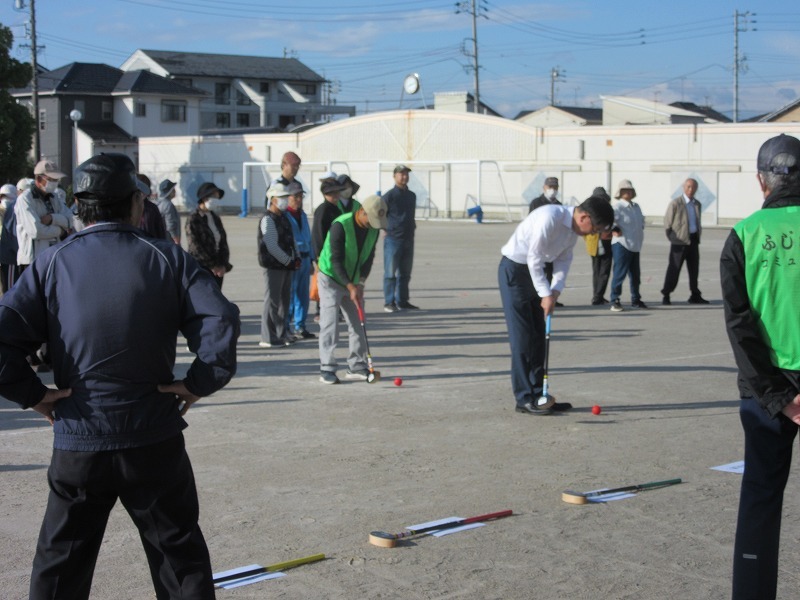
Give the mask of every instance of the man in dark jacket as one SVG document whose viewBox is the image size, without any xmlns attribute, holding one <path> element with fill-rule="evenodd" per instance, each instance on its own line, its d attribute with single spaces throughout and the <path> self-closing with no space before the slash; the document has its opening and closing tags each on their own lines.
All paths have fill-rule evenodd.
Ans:
<svg viewBox="0 0 800 600">
<path fill-rule="evenodd" d="M 41 413 L 54 427 L 54 449 L 48 473 L 50 493 L 31 574 L 30 598 L 89 598 L 94 568 L 110 512 L 118 497 L 139 529 L 157 598 L 212 599 L 214 594 L 209 554 L 198 523 L 199 509 L 195 483 L 182 432 L 187 425 L 183 417 L 192 404 L 224 387 L 236 371 L 236 344 L 239 333 L 239 310 L 224 298 L 209 273 L 170 240 L 148 238 L 138 228 L 145 200 L 138 190 L 133 162 L 123 154 L 100 154 L 81 164 L 73 180 L 80 218 L 88 227 L 39 255 L 0 302 L 0 396 Z M 56 389 L 45 387 L 24 357 L 43 342 L 49 342 Z M 183 380 L 173 380 L 178 331 L 184 335 L 196 357 Z"/>
<path fill-rule="evenodd" d="M 404 165 L 396 165 L 393 174 L 395 186 L 382 196 L 388 208 L 388 222 L 384 242 L 384 311 L 390 313 L 402 310 L 415 310 L 419 308 L 409 301 L 410 296 L 409 285 L 413 265 L 415 229 L 416 196 L 408 186 L 410 168 Z"/>
<path fill-rule="evenodd" d="M 762 208 L 736 225 L 731 232 L 722 251 L 720 267 L 726 325 L 738 370 L 738 382 L 741 396 L 740 415 L 745 437 L 745 468 L 742 481 L 733 563 L 733 599 L 774 599 L 776 595 L 780 530 L 783 496 L 790 469 L 792 451 L 800 420 L 800 322 L 796 302 L 800 288 L 800 140 L 782 134 L 766 141 L 758 151 L 757 176 L 764 199 Z"/>
</svg>

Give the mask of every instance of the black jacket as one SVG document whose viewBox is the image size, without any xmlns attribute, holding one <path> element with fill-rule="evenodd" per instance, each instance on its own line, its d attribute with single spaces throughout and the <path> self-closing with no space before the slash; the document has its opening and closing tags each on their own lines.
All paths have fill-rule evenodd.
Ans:
<svg viewBox="0 0 800 600">
<path fill-rule="evenodd" d="M 800 372 L 780 369 L 771 363 L 768 344 L 762 338 L 756 317 L 751 310 L 745 275 L 746 259 L 742 243 L 735 230 L 731 230 L 721 253 L 720 270 L 726 327 L 738 369 L 738 385 L 742 398 L 754 397 L 773 418 L 800 392 Z M 778 188 L 765 199 L 761 209 L 778 208 L 788 206 L 800 206 L 800 189 Z"/>
</svg>

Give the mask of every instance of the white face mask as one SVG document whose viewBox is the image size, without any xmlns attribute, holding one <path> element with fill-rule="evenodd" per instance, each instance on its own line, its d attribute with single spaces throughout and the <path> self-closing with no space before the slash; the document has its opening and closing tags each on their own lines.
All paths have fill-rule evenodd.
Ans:
<svg viewBox="0 0 800 600">
<path fill-rule="evenodd" d="M 353 191 L 351 187 L 348 187 L 341 191 L 340 192 L 340 199 L 343 200 L 348 200 L 352 197 Z"/>
<path fill-rule="evenodd" d="M 58 181 L 53 181 L 47 180 L 44 189 L 46 193 L 51 194 L 58 188 Z"/>
<path fill-rule="evenodd" d="M 544 191 L 544 195 L 547 199 L 551 200 L 554 199 L 557 195 L 557 190 L 556 190 L 552 188 L 548 188 Z"/>
<path fill-rule="evenodd" d="M 276 200 L 276 205 L 278 209 L 282 212 L 284 212 L 288 209 L 289 201 L 288 197 L 278 197 Z"/>
<path fill-rule="evenodd" d="M 205 199 L 204 203 L 206 210 L 210 211 L 214 209 L 213 208 L 215 204 L 215 200 L 213 197 L 209 197 Z"/>
</svg>

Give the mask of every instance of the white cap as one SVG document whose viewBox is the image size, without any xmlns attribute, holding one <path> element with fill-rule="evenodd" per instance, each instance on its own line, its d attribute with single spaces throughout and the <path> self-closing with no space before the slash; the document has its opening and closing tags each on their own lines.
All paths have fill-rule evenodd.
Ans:
<svg viewBox="0 0 800 600">
<path fill-rule="evenodd" d="M 12 184 L 5 184 L 0 187 L 0 196 L 7 196 L 15 200 L 17 196 L 17 188 Z"/>
<path fill-rule="evenodd" d="M 22 178 L 17 182 L 16 187 L 17 191 L 20 193 L 24 191 L 29 189 L 33 184 L 34 180 L 30 178 Z"/>
</svg>

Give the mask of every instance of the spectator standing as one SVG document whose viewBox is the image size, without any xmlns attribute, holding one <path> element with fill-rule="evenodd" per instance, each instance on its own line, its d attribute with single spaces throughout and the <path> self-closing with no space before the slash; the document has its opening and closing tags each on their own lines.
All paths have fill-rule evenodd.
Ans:
<svg viewBox="0 0 800 600">
<path fill-rule="evenodd" d="M 740 418 L 744 434 L 744 465 L 734 546 L 732 596 L 733 600 L 776 599 L 783 500 L 800 419 L 800 319 L 797 312 L 797 299 L 800 294 L 800 282 L 797 237 L 800 226 L 800 139 L 783 134 L 768 140 L 760 147 L 757 157 L 757 178 L 763 202 L 760 209 L 734 226 L 723 247 L 720 263 L 721 284 L 726 325 L 738 371 L 738 383 L 741 399 Z"/>
<path fill-rule="evenodd" d="M 607 288 L 612 266 L 612 247 L 609 231 L 585 236 L 587 250 L 591 258 L 592 266 L 592 280 L 593 294 L 591 304 L 597 306 L 610 303 L 604 296 Z M 591 196 L 602 198 L 610 203 L 611 199 L 604 187 L 596 187 Z"/>
<path fill-rule="evenodd" d="M 185 226 L 188 242 L 188 251 L 202 266 L 212 273 L 220 288 L 222 288 L 225 273 L 229 272 L 234 267 L 229 263 L 230 255 L 226 233 L 220 218 L 213 210 L 216 202 L 224 196 L 224 191 L 211 182 L 204 182 L 198 189 L 197 195 L 198 201 L 197 209 L 190 214 Z"/>
<path fill-rule="evenodd" d="M 165 225 L 166 233 L 166 239 L 170 239 L 177 245 L 181 245 L 181 225 L 179 213 L 173 202 L 176 195 L 176 190 L 177 184 L 168 179 L 164 179 L 159 185 L 159 193 L 157 205 Z"/>
<path fill-rule="evenodd" d="M 18 276 L 17 257 L 18 246 L 16 228 L 15 206 L 18 192 L 17 188 L 11 184 L 5 184 L 0 189 L 0 213 L 2 213 L 2 231 L 0 235 L 0 286 L 4 295 L 13 285 Z"/>
<path fill-rule="evenodd" d="M 42 252 L 66 237 L 72 230 L 72 214 L 64 202 L 65 193 L 58 186 L 61 179 L 65 176 L 53 161 L 41 160 L 34 168 L 34 184 L 17 198 L 15 209 L 18 245 L 17 263 L 22 271 Z"/>
<path fill-rule="evenodd" d="M 140 226 L 143 231 L 151 237 L 163 240 L 166 236 L 166 230 L 163 218 L 156 204 L 152 202 L 151 198 L 152 194 L 150 179 L 145 175 L 140 173 L 137 178 L 140 183 L 139 189 L 145 197 L 144 208 Z"/>
<path fill-rule="evenodd" d="M 543 187 L 543 191 L 541 195 L 532 200 L 529 205 L 529 213 L 538 208 L 550 204 L 562 204 L 558 199 L 559 185 L 559 180 L 555 177 L 546 177 Z"/>
<path fill-rule="evenodd" d="M 144 239 L 138 227 L 145 202 L 137 187 L 133 162 L 123 154 L 99 154 L 77 167 L 73 185 L 81 217 L 88 227 L 57 247 L 44 250 L 21 275 L 14 292 L 0 299 L 0 395 L 43 415 L 53 427 L 53 452 L 48 472 L 49 496 L 30 577 L 30 598 L 89 598 L 95 565 L 110 512 L 119 498 L 139 531 L 157 598 L 214 599 L 214 590 L 208 550 L 200 528 L 197 491 L 182 432 L 187 425 L 183 417 L 193 403 L 225 386 L 235 372 L 239 322 L 238 309 L 226 300 L 212 280 L 187 254 L 165 240 Z M 47 388 L 25 362 L 26 349 L 47 341 L 52 349 L 55 389 Z M 183 381 L 173 380 L 177 333 L 182 332 L 196 356 Z"/>
<path fill-rule="evenodd" d="M 413 266 L 415 227 L 416 195 L 408 187 L 410 168 L 402 164 L 395 166 L 393 173 L 395 186 L 382 196 L 388 208 L 387 218 L 388 224 L 385 234 L 384 245 L 384 312 L 392 313 L 402 310 L 415 310 L 420 308 L 410 303 L 409 283 Z"/>
<path fill-rule="evenodd" d="M 356 211 L 338 217 L 331 226 L 319 258 L 318 281 L 321 307 L 319 345 L 320 359 L 320 382 L 327 384 L 336 384 L 340 382 L 336 374 L 338 363 L 334 355 L 339 336 L 338 315 L 341 309 L 347 324 L 349 339 L 349 346 L 347 379 L 368 380 L 365 334 L 358 315 L 358 306 L 363 307 L 363 291 L 366 280 L 371 270 L 379 230 L 387 227 L 387 205 L 379 196 L 374 195 L 367 198 Z"/>
<path fill-rule="evenodd" d="M 636 197 L 636 192 L 630 180 L 622 180 L 619 184 L 613 205 L 614 217 L 614 225 L 612 232 L 613 277 L 610 296 L 612 312 L 622 312 L 623 308 L 620 300 L 623 283 L 627 275 L 630 281 L 631 303 L 632 308 L 647 309 L 647 305 L 642 301 L 639 288 L 641 279 L 640 262 L 640 254 L 643 243 L 645 222 L 640 206 L 632 200 Z"/>
<path fill-rule="evenodd" d="M 290 308 L 288 314 L 289 325 L 299 339 L 316 339 L 315 335 L 307 330 L 306 323 L 310 301 L 310 281 L 312 270 L 312 265 L 316 258 L 313 252 L 311 237 L 311 232 L 306 214 L 303 208 L 303 200 L 304 194 L 300 182 L 293 182 L 286 186 L 289 202 L 286 216 L 291 226 L 295 246 L 300 259 L 300 266 L 292 275 Z"/>
<path fill-rule="evenodd" d="M 292 275 L 300 266 L 301 260 L 295 246 L 289 217 L 285 214 L 288 209 L 290 195 L 302 193 L 302 188 L 297 181 L 286 185 L 275 181 L 267 191 L 266 211 L 259 223 L 257 240 L 258 244 L 258 260 L 262 268 L 265 287 L 261 324 L 261 340 L 258 345 L 265 348 L 288 346 L 295 342 L 288 329 L 288 317 L 292 286 Z"/>
<path fill-rule="evenodd" d="M 677 286 L 682 265 L 686 263 L 691 294 L 688 300 L 689 304 L 710 304 L 702 296 L 698 286 L 699 264 L 699 249 L 701 233 L 701 217 L 702 205 L 695 197 L 698 186 L 696 179 L 688 178 L 683 185 L 683 194 L 670 202 L 665 215 L 664 224 L 666 235 L 671 244 L 664 284 L 662 291 L 662 305 L 671 305 L 670 295 Z"/>
</svg>

